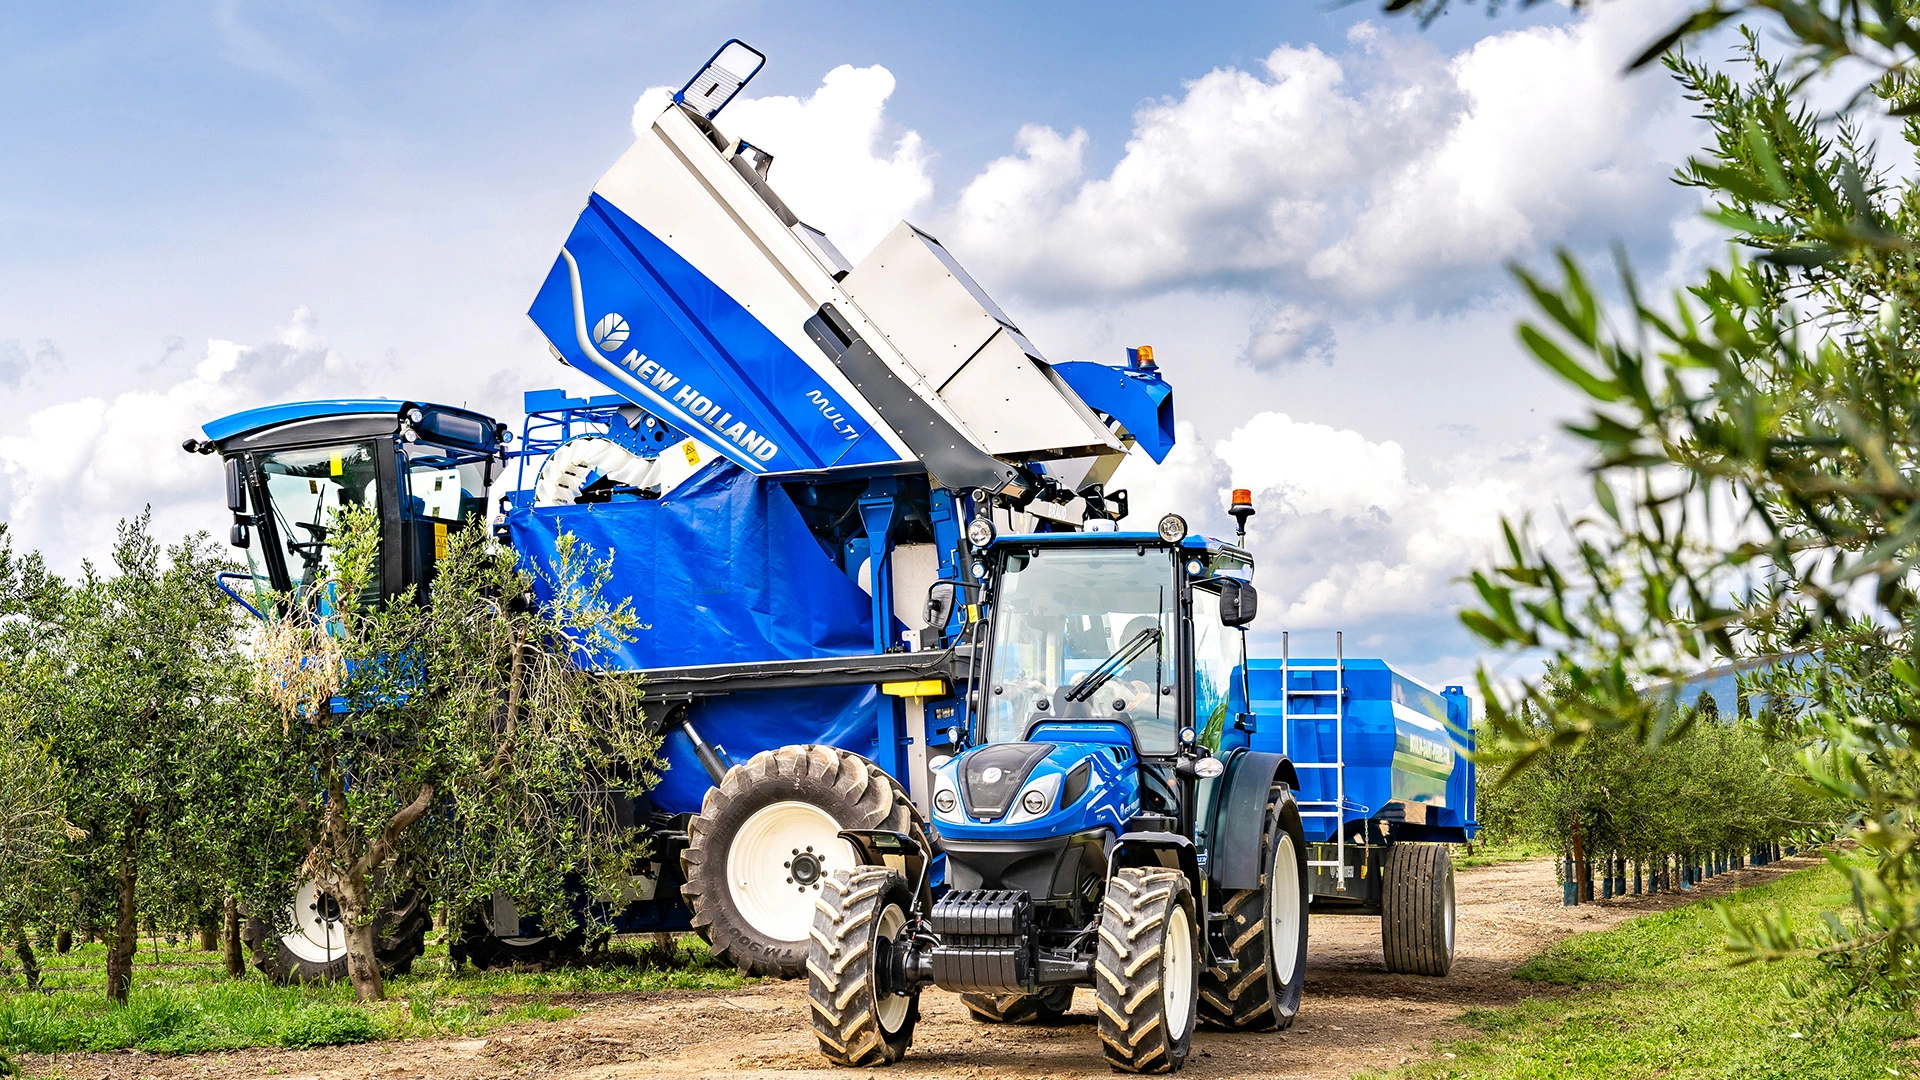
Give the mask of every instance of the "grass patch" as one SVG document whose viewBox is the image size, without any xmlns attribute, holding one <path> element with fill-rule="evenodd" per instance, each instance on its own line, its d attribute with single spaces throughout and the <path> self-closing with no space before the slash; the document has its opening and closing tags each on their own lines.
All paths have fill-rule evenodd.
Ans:
<svg viewBox="0 0 1920 1080">
<path fill-rule="evenodd" d="M 1461 1019 L 1481 1035 L 1435 1047 L 1455 1057 L 1411 1066 L 1389 1075 L 1434 1080 L 1547 1078 L 1625 1080 L 1642 1077 L 1837 1080 L 1914 1075 L 1914 1053 L 1896 1044 L 1920 1034 L 1914 1015 L 1858 1001 L 1843 1011 L 1829 1006 L 1831 987 L 1810 959 L 1734 967 L 1719 919 L 1707 904 L 1693 904 L 1635 919 L 1616 928 L 1566 939 L 1524 964 L 1514 977 L 1542 984 L 1574 988 L 1570 994 L 1529 1000 L 1512 1007 L 1469 1010 Z M 1847 884 L 1835 869 L 1822 866 L 1736 893 L 1728 901 L 1744 914 L 1783 909 L 1797 926 L 1817 926 L 1820 913 L 1848 906 Z"/>
<path fill-rule="evenodd" d="M 1451 858 L 1455 867 L 1468 867 L 1485 866 L 1543 857 L 1553 857 L 1559 853 L 1550 846 L 1530 841 L 1512 841 L 1497 843 L 1475 843 L 1468 849 L 1455 848 Z"/>
<path fill-rule="evenodd" d="M 556 997 L 677 989 L 725 989 L 748 983 L 733 968 L 715 963 L 702 941 L 683 938 L 673 956 L 619 942 L 589 964 L 536 972 L 452 970 L 444 945 L 430 945 L 410 974 L 387 979 L 388 1001 L 362 1005 L 347 982 L 282 988 L 252 970 L 241 980 L 228 979 L 217 955 L 184 945 L 144 943 L 135 965 L 133 989 L 126 1007 L 111 1006 L 104 997 L 104 946 L 93 944 L 42 957 L 44 992 L 27 992 L 18 970 L 0 972 L 0 1052 L 56 1053 L 134 1048 L 159 1053 L 192 1053 L 262 1046 L 310 1047 L 412 1037 L 476 1035 L 508 1022 L 561 1020 L 576 1014 Z"/>
</svg>

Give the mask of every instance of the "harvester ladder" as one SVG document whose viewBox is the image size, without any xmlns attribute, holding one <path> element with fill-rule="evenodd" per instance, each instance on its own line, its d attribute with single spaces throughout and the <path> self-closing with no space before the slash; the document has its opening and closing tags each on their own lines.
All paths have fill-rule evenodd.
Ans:
<svg viewBox="0 0 1920 1080">
<path fill-rule="evenodd" d="M 1347 705 L 1347 689 L 1345 679 L 1343 633 L 1336 632 L 1334 664 L 1295 664 L 1290 660 L 1289 634 L 1282 632 L 1281 685 L 1282 752 L 1297 770 L 1320 769 L 1333 771 L 1335 792 L 1334 800 L 1297 800 L 1301 818 L 1328 818 L 1333 819 L 1336 857 L 1332 860 L 1308 860 L 1309 868 L 1325 868 L 1333 870 L 1337 891 L 1346 892 L 1344 731 Z M 1291 750 L 1290 739 L 1293 720 L 1323 720 L 1327 714 L 1318 711 L 1294 713 L 1292 703 L 1296 696 L 1307 698 L 1332 697 L 1335 744 L 1334 760 L 1306 762 L 1297 760 Z M 1334 689 L 1295 689 L 1290 674 L 1296 672 L 1331 671 L 1336 675 Z"/>
</svg>

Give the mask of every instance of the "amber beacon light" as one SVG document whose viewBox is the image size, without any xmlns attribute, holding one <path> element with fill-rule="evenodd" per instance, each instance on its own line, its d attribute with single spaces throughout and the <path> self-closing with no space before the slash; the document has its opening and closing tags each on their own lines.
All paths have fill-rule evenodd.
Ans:
<svg viewBox="0 0 1920 1080">
<path fill-rule="evenodd" d="M 1253 503 L 1250 489 L 1233 489 L 1229 514 L 1235 518 L 1238 526 L 1238 543 L 1244 548 L 1246 523 L 1247 519 L 1256 513 Z"/>
</svg>

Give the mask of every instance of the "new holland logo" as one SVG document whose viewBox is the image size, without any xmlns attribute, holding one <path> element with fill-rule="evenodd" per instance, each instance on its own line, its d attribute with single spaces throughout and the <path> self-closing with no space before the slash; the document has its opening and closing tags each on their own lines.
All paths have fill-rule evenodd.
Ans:
<svg viewBox="0 0 1920 1080">
<path fill-rule="evenodd" d="M 595 327 L 593 333 L 593 338 L 597 346 L 604 352 L 612 354 L 618 351 L 628 340 L 629 330 L 626 320 L 616 313 L 609 313 L 603 317 Z"/>
</svg>

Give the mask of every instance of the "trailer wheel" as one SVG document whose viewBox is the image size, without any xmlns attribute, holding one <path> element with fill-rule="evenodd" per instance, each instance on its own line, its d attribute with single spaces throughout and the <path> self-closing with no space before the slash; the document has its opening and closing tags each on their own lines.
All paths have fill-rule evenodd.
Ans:
<svg viewBox="0 0 1920 1080">
<path fill-rule="evenodd" d="M 681 857 L 685 881 L 681 894 L 692 913 L 692 927 L 708 942 L 715 957 L 733 963 L 741 973 L 796 978 L 804 973 L 814 905 L 831 873 L 859 865 L 852 847 L 837 835 L 842 829 L 883 829 L 919 836 L 923 826 L 904 789 L 875 764 L 855 754 L 829 746 L 805 745 L 766 750 L 728 771 L 721 784 L 708 790 L 701 812 L 689 823 L 688 844 Z"/>
<path fill-rule="evenodd" d="M 1445 845 L 1421 843 L 1394 843 L 1389 850 L 1383 875 L 1382 938 L 1387 970 L 1397 973 L 1442 977 L 1449 972 L 1454 952 L 1455 922 L 1455 891 L 1450 852 Z"/>
<path fill-rule="evenodd" d="M 918 1019 L 918 988 L 906 995 L 892 993 L 886 984 L 896 943 L 907 929 L 913 894 L 902 874 L 882 867 L 862 866 L 832 873 L 815 907 L 807 961 L 812 1022 L 821 1054 L 841 1066 L 887 1065 L 903 1059 Z"/>
<path fill-rule="evenodd" d="M 272 981 L 282 984 L 343 980 L 348 977 L 345 938 L 345 924 L 336 901 L 310 880 L 301 882 L 290 905 L 288 932 L 277 932 L 272 921 L 256 916 L 247 920 L 241 935 L 252 953 L 254 965 Z M 386 975 L 410 973 L 412 962 L 423 953 L 430 920 L 425 894 L 418 889 L 402 894 L 377 922 L 376 955 Z"/>
<path fill-rule="evenodd" d="M 1060 986 L 1039 994 L 962 994 L 961 999 L 973 1020 L 984 1023 L 1049 1023 L 1066 1015 L 1071 1009 L 1073 990 L 1072 986 Z"/>
<path fill-rule="evenodd" d="M 1184 875 L 1175 869 L 1131 867 L 1117 870 L 1110 879 L 1102 907 L 1095 964 L 1095 986 L 1098 1002 L 1097 1024 L 1107 1062 L 1117 1070 L 1129 1072 L 1173 1072 L 1182 1067 L 1190 1051 L 1196 1011 L 1198 965 L 1193 899 Z"/>
<path fill-rule="evenodd" d="M 1299 813 L 1290 792 L 1276 784 L 1272 800 L 1280 805 L 1267 840 L 1260 888 L 1230 891 L 1224 902 L 1230 957 L 1239 962 L 1234 972 L 1201 972 L 1198 1016 L 1205 1027 L 1224 1030 L 1282 1030 L 1292 1025 L 1302 998 L 1308 932 L 1305 848 Z"/>
</svg>

